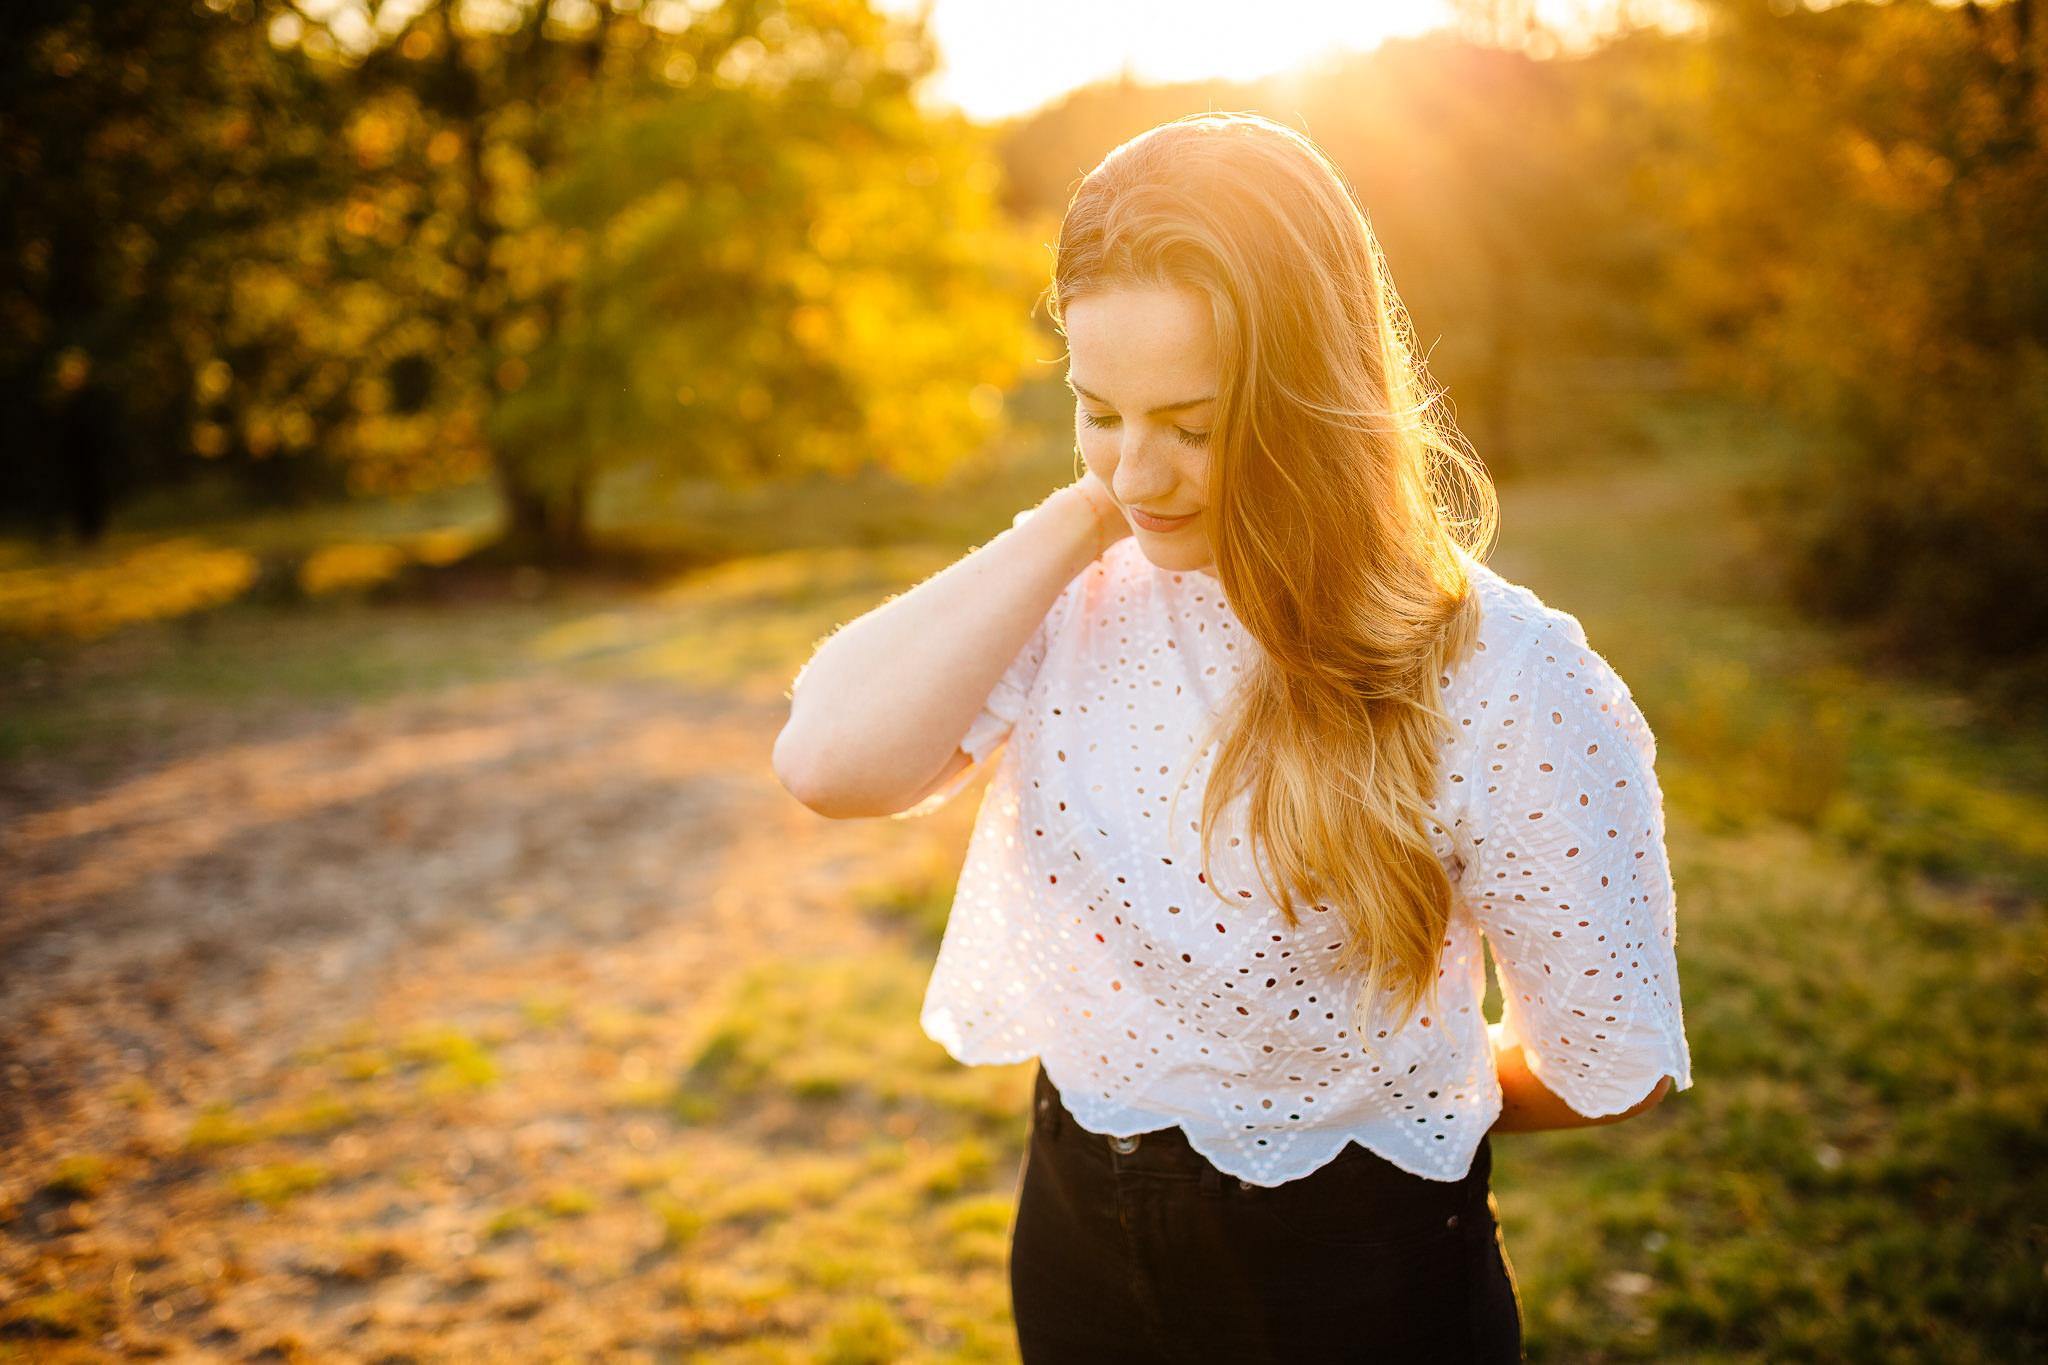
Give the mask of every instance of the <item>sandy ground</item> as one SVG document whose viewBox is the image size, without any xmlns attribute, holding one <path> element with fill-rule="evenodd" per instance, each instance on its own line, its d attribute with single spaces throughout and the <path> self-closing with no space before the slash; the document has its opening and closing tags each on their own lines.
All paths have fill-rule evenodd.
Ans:
<svg viewBox="0 0 2048 1365">
<path fill-rule="evenodd" d="M 495 1255 L 479 1221 L 543 1179 L 574 1184 L 655 1143 L 651 1128 L 605 1095 L 677 1074 L 720 992 L 753 963 L 858 951 L 882 932 L 845 889 L 885 881 L 958 825 L 835 824 L 813 817 L 777 790 L 765 760 L 780 708 L 642 684 L 581 684 L 550 677 L 293 721 L 274 736 L 190 751 L 80 791 L 17 782 L 0 843 L 0 1305 L 15 1304 L 7 1347 L 49 1359 L 668 1359 L 745 1332 L 730 1296 L 699 1312 L 653 1312 L 624 1262 L 530 1268 Z M 252 1123 L 265 1124 L 266 1154 L 315 1163 L 325 1185 L 281 1214 L 222 1193 Z M 591 1238 L 638 1254 L 660 1243 L 644 1216 Z M 91 1192 L 49 1181 L 64 1159 L 82 1154 L 106 1169 Z M 465 1086 L 466 1039 L 482 1039 L 500 1084 Z M 411 1076 L 410 1089 L 349 1085 L 389 1065 Z M 548 1313 L 566 1293 L 577 1311 Z"/>
</svg>

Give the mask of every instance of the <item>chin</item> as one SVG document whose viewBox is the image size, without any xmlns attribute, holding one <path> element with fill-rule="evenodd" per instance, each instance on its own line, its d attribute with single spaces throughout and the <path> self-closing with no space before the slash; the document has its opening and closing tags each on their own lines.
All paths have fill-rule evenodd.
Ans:
<svg viewBox="0 0 2048 1365">
<path fill-rule="evenodd" d="M 1144 557 L 1158 569 L 1176 573 L 1199 572 L 1213 572 L 1213 554 L 1205 536 L 1180 532 L 1163 536 L 1134 528 L 1133 538 Z"/>
</svg>

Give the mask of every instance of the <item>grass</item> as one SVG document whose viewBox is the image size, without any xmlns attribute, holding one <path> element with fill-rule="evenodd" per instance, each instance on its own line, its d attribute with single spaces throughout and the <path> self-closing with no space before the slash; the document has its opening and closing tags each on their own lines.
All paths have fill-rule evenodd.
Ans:
<svg viewBox="0 0 2048 1365">
<path fill-rule="evenodd" d="M 248 1167 L 230 1174 L 227 1187 L 238 1197 L 272 1208 L 282 1206 L 297 1196 L 320 1188 L 328 1182 L 331 1173 L 322 1165 L 310 1162 L 292 1162 Z"/>
<path fill-rule="evenodd" d="M 920 954 L 901 952 L 856 962 L 786 963 L 758 969 L 743 979 L 676 1086 L 676 1112 L 689 1122 L 712 1122 L 768 1096 L 851 1104 L 878 1113 L 957 1115 L 993 1131 L 1009 1130 L 1022 1110 L 1028 1078 L 1016 1068 L 961 1069 L 915 1027 L 927 966 Z"/>
<path fill-rule="evenodd" d="M 1643 414 L 1648 453 L 1508 486 L 1498 568 L 1578 617 L 1632 687 L 1658 735 L 1680 909 L 1679 953 L 1697 1086 L 1621 1127 L 1500 1140 L 1495 1181 L 1535 1362 L 1989 1364 L 2048 1353 L 2048 737 L 1940 688 L 1864 669 L 1848 643 L 1775 608 L 1768 555 L 1742 514 L 1743 488 L 1789 452 L 1774 425 L 1722 406 L 1672 404 Z M 567 1300 L 621 1286 L 701 1361 L 1010 1361 L 1003 1265 L 1029 1074 L 956 1068 L 917 1030 L 917 1007 L 960 849 L 958 820 L 893 832 L 914 851 L 889 878 L 848 880 L 836 893 L 877 930 L 857 954 L 819 955 L 796 942 L 669 1014 L 638 1011 L 544 979 L 523 983 L 493 1019 L 345 1036 L 300 1058 L 290 1094 L 201 1113 L 175 1159 L 218 1171 L 216 1190 L 277 1207 L 310 1236 L 321 1208 L 373 1180 L 387 1206 L 432 1202 L 474 1247 L 436 1293 L 485 1305 L 511 1342 Z M 723 508 L 702 488 L 620 499 L 617 525 L 653 539 L 714 520 L 733 559 L 649 585 L 555 584 L 542 598 L 441 607 L 366 601 L 226 608 L 191 624 L 134 626 L 95 642 L 10 645 L 0 755 L 87 762 L 94 732 L 138 733 L 263 706 L 344 705 L 441 692 L 457 681 L 546 673 L 574 680 L 656 679 L 709 694 L 772 697 L 818 635 L 992 530 L 1061 471 L 1051 449 L 982 471 L 951 509 L 878 485 L 749 494 Z M 534 1115 L 583 1114 L 611 1146 L 514 1148 L 447 1179 L 442 1154 L 371 1146 L 396 1122 L 515 1130 Z M 0 1338 L 97 1332 L 99 1299 L 18 1299 Z M 67 1177 L 105 1208 L 146 1172 L 126 1159 Z M 439 1244 L 404 1244 L 393 1265 L 440 1265 Z M 135 1291 L 181 1304 L 168 1269 Z M 31 656 L 64 690 L 22 684 Z M 331 540 L 374 539 L 360 527 L 324 527 Z M 407 1349 L 438 1359 L 424 1333 Z"/>
<path fill-rule="evenodd" d="M 1861 674 L 1843 643 L 1769 608 L 1734 507 L 1756 457 L 1735 455 L 1761 433 L 1738 414 L 1678 413 L 1666 442 L 1691 458 L 1507 490 L 1501 568 L 1582 617 L 1592 641 L 1630 681 L 1659 738 L 1681 915 L 1680 957 L 1697 1089 L 1618 1129 L 1501 1141 L 1495 1180 L 1524 1295 L 1531 1360 L 1992 1362 L 2032 1357 L 2048 1337 L 2048 1059 L 2048 947 L 2043 734 L 1975 718 L 1969 702 L 1902 679 Z"/>
<path fill-rule="evenodd" d="M 444 557 L 448 546 L 486 537 L 493 514 L 481 488 L 403 504 L 367 504 L 210 522 L 189 536 L 150 512 L 99 550 L 46 554 L 23 542 L 0 543 L 0 762 L 61 762 L 94 774 L 165 737 L 199 732 L 226 738 L 279 725 L 309 705 L 338 708 L 567 667 L 587 675 L 656 677 L 690 687 L 776 696 L 819 635 L 985 539 L 1070 476 L 1071 459 L 1028 405 L 1014 436 L 935 488 L 914 488 L 880 474 L 739 491 L 689 483 L 649 486 L 627 474 L 601 496 L 597 524 L 613 544 L 633 549 L 649 565 L 676 564 L 641 593 L 604 578 L 522 573 L 452 586 L 450 599 L 373 599 L 347 585 L 368 586 L 375 563 Z M 275 561 L 337 584 L 332 593 L 242 591 L 240 568 Z M 137 575 L 121 567 L 137 554 L 175 559 L 178 574 Z M 9 591 L 19 598 L 20 629 L 10 628 Z M 101 622 L 136 622 L 103 635 Z"/>
<path fill-rule="evenodd" d="M 487 1047 L 478 1039 L 459 1029 L 443 1025 L 416 1031 L 403 1042 L 400 1055 L 427 1069 L 426 1086 L 432 1091 L 451 1091 L 486 1088 L 498 1080 L 498 1069 Z"/>
<path fill-rule="evenodd" d="M 112 1166 L 105 1158 L 90 1154 L 76 1154 L 60 1159 L 43 1185 L 45 1192 L 59 1199 L 92 1199 L 106 1186 Z"/>
</svg>

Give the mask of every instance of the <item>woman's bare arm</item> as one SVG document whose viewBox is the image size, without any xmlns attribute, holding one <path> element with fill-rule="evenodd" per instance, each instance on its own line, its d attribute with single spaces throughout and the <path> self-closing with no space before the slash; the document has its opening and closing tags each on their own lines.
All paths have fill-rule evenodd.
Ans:
<svg viewBox="0 0 2048 1365">
<path fill-rule="evenodd" d="M 1502 1112 L 1490 1131 L 1496 1133 L 1524 1132 L 1612 1124 L 1639 1114 L 1659 1103 L 1671 1088 L 1671 1077 L 1662 1077 L 1648 1096 L 1638 1104 L 1617 1114 L 1595 1117 L 1582 1116 L 1540 1081 L 1528 1066 L 1521 1043 L 1495 1048 L 1494 1058 L 1503 1098 Z"/>
<path fill-rule="evenodd" d="M 959 742 L 1001 675 L 1074 575 L 1093 561 L 1107 544 L 1130 533 L 1109 491 L 1091 476 L 1049 497 L 1031 517 L 922 584 L 850 623 L 825 641 L 797 680 L 790 717 L 774 746 L 774 772 L 792 795 L 821 814 L 841 818 L 892 814 L 908 808 L 960 770 Z"/>
</svg>

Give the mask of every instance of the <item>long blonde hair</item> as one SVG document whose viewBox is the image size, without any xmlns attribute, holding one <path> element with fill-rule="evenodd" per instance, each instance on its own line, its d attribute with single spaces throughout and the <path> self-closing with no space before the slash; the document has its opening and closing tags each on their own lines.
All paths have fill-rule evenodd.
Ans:
<svg viewBox="0 0 2048 1365">
<path fill-rule="evenodd" d="M 1449 729 L 1440 692 L 1476 634 L 1479 610 L 1466 555 L 1483 552 L 1496 520 L 1492 484 L 1437 406 L 1372 231 L 1336 167 L 1306 137 L 1258 116 L 1213 113 L 1163 125 L 1114 149 L 1077 189 L 1060 232 L 1050 302 L 1056 320 L 1077 296 L 1124 286 L 1194 289 L 1213 309 L 1221 377 L 1209 500 L 1215 568 L 1230 606 L 1263 650 L 1228 714 L 1204 796 L 1200 827 L 1205 874 L 1226 807 L 1244 795 L 1257 875 L 1293 924 L 1300 906 L 1329 904 L 1346 922 L 1343 966 L 1364 976 L 1360 1007 L 1397 1028 L 1433 996 L 1452 886 L 1431 845 L 1440 747 Z"/>
</svg>

